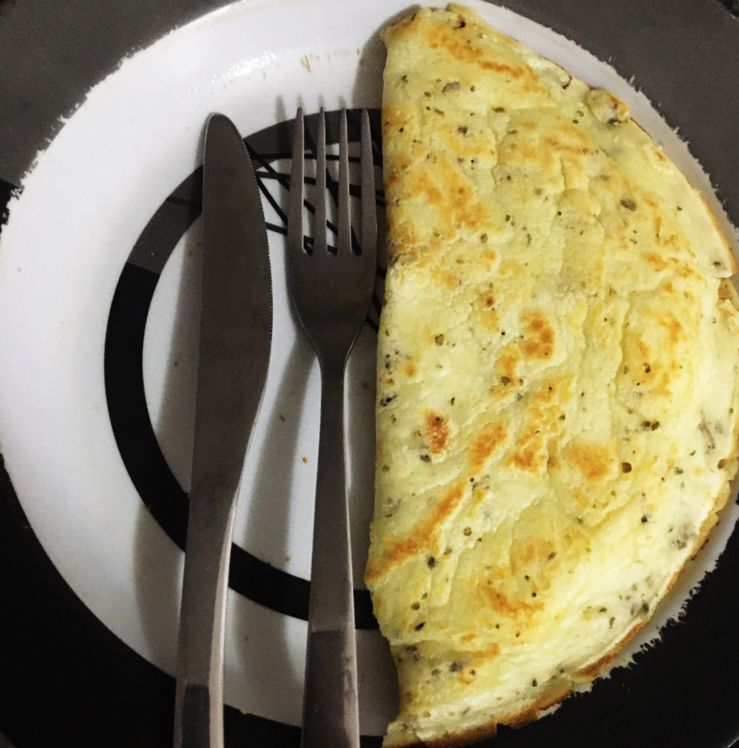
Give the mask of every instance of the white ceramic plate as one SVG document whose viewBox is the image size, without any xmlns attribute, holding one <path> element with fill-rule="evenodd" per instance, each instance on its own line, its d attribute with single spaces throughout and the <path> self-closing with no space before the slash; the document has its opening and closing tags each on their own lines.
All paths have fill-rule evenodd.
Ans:
<svg viewBox="0 0 739 748">
<path fill-rule="evenodd" d="M 267 169 L 287 170 L 283 162 L 264 150 L 270 142 L 280 148 L 299 102 L 308 110 L 379 106 L 383 50 L 375 31 L 408 5 L 402 0 L 348 3 L 337 0 L 246 0 L 210 14 L 174 32 L 130 58 L 91 91 L 24 179 L 22 194 L 12 202 L 0 246 L 0 330 L 4 362 L 0 370 L 0 447 L 15 489 L 36 534 L 57 568 L 82 600 L 119 637 L 165 672 L 174 672 L 178 602 L 183 556 L 178 544 L 182 517 L 181 493 L 187 489 L 192 428 L 193 357 L 192 274 L 187 251 L 198 238 L 197 207 L 190 197 L 200 160 L 202 127 L 209 112 L 220 111 L 231 117 L 265 157 L 263 183 L 278 202 L 284 198 Z M 308 346 L 297 336 L 286 303 L 281 233 L 270 231 L 275 302 L 275 331 L 268 387 L 246 473 L 235 529 L 237 589 L 229 593 L 225 685 L 226 702 L 242 710 L 285 723 L 299 724 L 306 626 L 302 616 L 309 572 L 317 426 L 318 377 Z M 470 1 L 485 18 L 594 85 L 608 87 L 628 102 L 636 118 L 658 139 L 725 222 L 706 175 L 648 101 L 604 63 L 552 31 L 497 6 Z M 372 496 L 374 333 L 366 327 L 350 364 L 350 488 L 353 510 L 355 586 L 361 590 Z M 394 677 L 384 643 L 364 612 L 364 627 L 358 634 L 363 734 L 381 734 L 394 707 Z M 655 634 L 718 555 L 735 520 L 736 506 L 731 504 L 726 519 L 680 587 L 636 647 Z M 266 219 L 279 230 L 280 214 L 265 200 Z"/>
</svg>

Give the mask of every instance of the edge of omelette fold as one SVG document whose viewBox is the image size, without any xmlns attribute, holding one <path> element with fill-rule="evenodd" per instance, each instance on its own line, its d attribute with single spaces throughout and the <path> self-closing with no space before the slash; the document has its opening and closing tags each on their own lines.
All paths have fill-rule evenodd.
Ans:
<svg viewBox="0 0 739 748">
<path fill-rule="evenodd" d="M 739 311 L 730 278 L 737 268 L 732 251 L 704 202 L 654 141 L 633 121 L 625 104 L 606 91 L 594 89 L 489 25 L 463 6 L 417 10 L 383 32 L 387 48 L 382 121 L 389 264 L 378 340 L 376 501 L 366 579 L 382 632 L 390 643 L 399 678 L 400 712 L 389 727 L 384 746 L 456 744 L 494 733 L 497 725 L 527 722 L 604 669 L 650 617 L 687 561 L 700 549 L 729 496 L 729 482 L 737 472 Z"/>
</svg>

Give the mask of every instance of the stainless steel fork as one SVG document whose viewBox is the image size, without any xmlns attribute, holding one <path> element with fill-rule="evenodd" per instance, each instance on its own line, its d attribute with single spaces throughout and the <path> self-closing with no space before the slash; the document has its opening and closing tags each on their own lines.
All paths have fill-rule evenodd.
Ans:
<svg viewBox="0 0 739 748">
<path fill-rule="evenodd" d="M 349 166 L 346 110 L 341 112 L 338 199 L 338 223 L 336 251 L 330 250 L 326 235 L 326 132 L 324 112 L 319 113 L 315 153 L 317 189 L 313 251 L 305 251 L 303 227 L 304 127 L 302 110 L 298 110 L 294 127 L 287 238 L 287 268 L 289 292 L 296 315 L 313 346 L 320 365 L 322 385 L 319 452 L 317 473 L 302 739 L 302 748 L 359 748 L 356 652 L 350 534 L 345 479 L 344 428 L 344 380 L 346 361 L 366 317 L 375 281 L 377 234 L 373 162 L 368 114 L 363 110 L 361 121 L 361 220 L 360 251 L 355 253 L 352 248 L 349 191 Z"/>
</svg>

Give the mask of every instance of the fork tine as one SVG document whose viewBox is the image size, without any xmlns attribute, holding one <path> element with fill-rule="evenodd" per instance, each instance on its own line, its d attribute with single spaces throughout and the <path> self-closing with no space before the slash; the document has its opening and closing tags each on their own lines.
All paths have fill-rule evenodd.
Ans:
<svg viewBox="0 0 739 748">
<path fill-rule="evenodd" d="M 375 181 L 370 124 L 367 110 L 363 108 L 361 118 L 361 154 L 360 158 L 361 164 L 361 252 L 366 255 L 366 260 L 375 262 L 377 243 L 377 225 L 375 195 Z"/>
<path fill-rule="evenodd" d="M 289 251 L 303 250 L 303 227 L 302 223 L 303 215 L 304 183 L 304 128 L 303 111 L 301 106 L 297 111 L 293 127 L 293 142 L 288 211 L 287 244 Z"/>
<path fill-rule="evenodd" d="M 326 233 L 327 229 L 326 220 L 326 135 L 324 111 L 321 107 L 318 120 L 318 128 L 316 142 L 316 194 L 315 217 L 313 246 L 314 252 L 326 252 L 327 246 Z"/>
<path fill-rule="evenodd" d="M 349 199 L 349 164 L 347 122 L 347 113 L 345 108 L 341 110 L 340 125 L 339 172 L 338 205 L 338 251 L 342 253 L 351 252 L 350 204 Z"/>
</svg>

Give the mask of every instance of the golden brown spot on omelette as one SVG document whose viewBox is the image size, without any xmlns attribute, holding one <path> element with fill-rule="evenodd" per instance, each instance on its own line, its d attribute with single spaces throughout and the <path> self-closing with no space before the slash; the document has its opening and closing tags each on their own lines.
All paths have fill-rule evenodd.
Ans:
<svg viewBox="0 0 739 748">
<path fill-rule="evenodd" d="M 533 603 L 523 600 L 513 600 L 508 596 L 493 583 L 492 585 L 484 584 L 477 588 L 483 593 L 483 597 L 490 606 L 498 615 L 513 619 L 528 618 L 538 609 L 542 607 L 540 603 Z"/>
<path fill-rule="evenodd" d="M 419 238 L 417 234 L 409 223 L 401 223 L 394 226 L 394 240 L 396 249 L 399 253 L 403 251 L 404 248 L 409 248 L 419 244 Z"/>
<path fill-rule="evenodd" d="M 415 376 L 417 372 L 417 367 L 415 361 L 410 360 L 405 363 L 404 369 L 407 376 L 411 378 Z"/>
<path fill-rule="evenodd" d="M 435 166 L 435 170 L 444 185 L 444 194 L 443 207 L 452 223 L 446 230 L 452 234 L 453 229 L 460 227 L 474 228 L 482 223 L 488 216 L 488 211 L 481 202 L 474 197 L 475 193 L 473 186 L 448 159 L 439 158 Z"/>
<path fill-rule="evenodd" d="M 517 440 L 517 447 L 508 458 L 507 463 L 521 471 L 536 474 L 543 473 L 546 468 L 548 461 L 548 454 L 544 448 L 543 434 L 531 431 Z"/>
<path fill-rule="evenodd" d="M 648 195 L 644 195 L 641 200 L 646 203 L 653 210 L 657 210 L 658 206 L 656 202 Z"/>
<path fill-rule="evenodd" d="M 475 439 L 472 446 L 470 462 L 472 469 L 476 470 L 483 466 L 485 463 L 505 440 L 507 436 L 507 429 L 501 424 L 493 424 Z"/>
<path fill-rule="evenodd" d="M 481 650 L 480 650 L 479 654 L 486 656 L 497 656 L 500 652 L 500 644 L 496 642 L 491 642 L 491 643 Z"/>
<path fill-rule="evenodd" d="M 580 440 L 572 440 L 563 450 L 563 457 L 568 463 L 579 471 L 587 481 L 601 481 L 615 472 L 616 460 L 611 448 L 606 445 Z"/>
<path fill-rule="evenodd" d="M 395 154 L 389 157 L 385 167 L 395 180 L 400 176 L 400 173 L 411 166 L 413 162 L 408 156 L 401 154 Z"/>
<path fill-rule="evenodd" d="M 429 541 L 433 536 L 434 538 L 440 524 L 447 519 L 454 513 L 464 494 L 462 485 L 458 483 L 448 490 L 432 511 L 427 521 L 422 527 L 422 532 L 418 533 L 419 537 L 423 537 L 426 542 L 426 547 L 431 546 Z"/>
<path fill-rule="evenodd" d="M 449 434 L 449 427 L 448 420 L 442 416 L 432 412 L 429 412 L 426 417 L 426 435 L 429 446 L 429 451 L 433 454 L 438 454 L 442 452 L 447 445 Z"/>
<path fill-rule="evenodd" d="M 499 357 L 496 368 L 501 381 L 504 377 L 512 382 L 518 377 L 518 367 L 521 362 L 521 359 L 518 346 L 514 343 L 506 347 Z"/>
<path fill-rule="evenodd" d="M 520 261 L 513 259 L 504 259 L 500 265 L 500 276 L 503 278 L 515 278 L 523 274 L 524 267 Z"/>
<path fill-rule="evenodd" d="M 434 269 L 432 273 L 435 280 L 440 286 L 450 290 L 455 290 L 460 284 L 459 277 L 453 273 L 445 270 Z"/>
<path fill-rule="evenodd" d="M 548 457 L 544 448 L 544 439 L 541 429 L 542 424 L 538 413 L 532 411 L 532 415 L 527 423 L 526 427 L 519 429 L 519 433 L 515 441 L 515 449 L 508 457 L 507 464 L 525 472 L 538 473 L 545 469 Z"/>
<path fill-rule="evenodd" d="M 518 156 L 521 160 L 533 162 L 538 163 L 540 159 L 539 158 L 539 152 L 532 146 L 525 144 L 519 147 L 518 152 Z"/>
<path fill-rule="evenodd" d="M 447 28 L 439 26 L 432 26 L 424 31 L 430 49 L 445 52 L 456 61 L 472 63 L 487 71 L 493 71 L 517 79 L 530 74 L 527 68 L 500 63 L 492 59 L 487 58 L 485 51 L 477 45 L 472 43 L 469 39 L 459 38 L 463 36 Z"/>
<path fill-rule="evenodd" d="M 406 110 L 404 108 L 392 107 L 383 107 L 383 127 L 387 129 L 398 129 L 406 124 L 407 120 Z M 403 158 L 402 156 L 398 158 Z"/>
<path fill-rule="evenodd" d="M 545 144 L 551 147 L 555 151 L 578 156 L 584 155 L 589 153 L 589 148 L 583 145 L 563 142 L 561 139 L 550 138 L 544 140 Z"/>
<path fill-rule="evenodd" d="M 413 171 L 412 175 L 406 179 L 405 187 L 409 198 L 412 199 L 420 197 L 424 197 L 428 203 L 437 206 L 442 206 L 444 202 L 444 195 L 442 190 L 437 184 L 427 169 L 421 167 Z"/>
<path fill-rule="evenodd" d="M 438 136 L 441 142 L 446 146 L 445 150 L 455 154 L 458 163 L 470 166 L 479 162 L 483 154 L 486 161 L 494 165 L 497 160 L 497 155 L 495 145 L 488 136 L 478 137 L 467 128 L 460 129 L 458 126 L 446 125 L 438 128 Z"/>
<path fill-rule="evenodd" d="M 552 356 L 554 349 L 554 330 L 546 316 L 540 312 L 531 312 L 523 315 L 522 314 L 523 332 L 524 338 L 521 342 L 521 349 L 526 357 L 534 359 L 546 359 Z"/>
<path fill-rule="evenodd" d="M 547 467 L 553 470 L 557 469 L 560 465 L 559 456 L 559 443 L 555 438 L 548 441 L 547 449 L 548 453 L 547 463 Z"/>
<path fill-rule="evenodd" d="M 538 558 L 543 558 L 547 556 L 552 548 L 552 543 L 544 539 L 537 538 L 527 542 L 514 544 L 511 554 L 511 567 L 515 574 L 524 566 L 529 566 Z"/>
<path fill-rule="evenodd" d="M 433 507 L 426 518 L 415 526 L 401 539 L 391 543 L 389 549 L 374 563 L 369 563 L 365 573 L 366 580 L 374 581 L 388 573 L 391 569 L 424 552 L 437 552 L 435 547 L 438 535 L 439 527 L 443 522 L 451 517 L 464 496 L 462 484 L 458 483 L 452 486 Z"/>
<path fill-rule="evenodd" d="M 484 315 L 482 317 L 482 322 L 487 329 L 495 331 L 499 329 L 500 323 L 500 319 L 494 308 L 487 308 Z"/>
<path fill-rule="evenodd" d="M 536 472 L 537 452 L 531 448 L 526 448 L 515 452 L 512 456 L 512 462 L 519 470 Z"/>
<path fill-rule="evenodd" d="M 672 343 L 677 343 L 683 336 L 683 328 L 679 321 L 670 312 L 658 320 L 661 325 L 666 328 L 669 338 Z"/>
<path fill-rule="evenodd" d="M 583 510 L 587 508 L 590 502 L 589 497 L 583 491 L 579 490 L 574 490 L 571 495 L 572 500 L 576 504 L 579 509 Z"/>
<path fill-rule="evenodd" d="M 722 301 L 733 299 L 736 293 L 731 285 L 730 281 L 723 278 L 719 286 L 718 298 Z"/>
<path fill-rule="evenodd" d="M 406 170 L 403 178 L 404 190 L 409 201 L 416 201 L 420 198 L 435 209 L 435 228 L 445 236 L 453 236 L 463 227 L 474 228 L 484 222 L 488 217 L 488 210 L 484 204 L 474 197 L 473 186 L 448 158 L 439 156 L 431 166 L 422 165 Z M 405 211 L 404 205 L 394 207 L 389 213 Z"/>
<path fill-rule="evenodd" d="M 644 258 L 657 270 L 664 270 L 668 267 L 668 263 L 660 256 L 653 252 L 648 252 L 644 254 Z"/>
<path fill-rule="evenodd" d="M 378 560 L 374 564 L 370 563 L 367 568 L 365 574 L 366 580 L 373 581 L 385 575 L 394 567 L 400 565 L 412 557 L 418 555 L 424 550 L 424 546 L 420 544 L 415 537 L 410 536 L 398 541 L 396 541 L 384 555 Z"/>
</svg>

